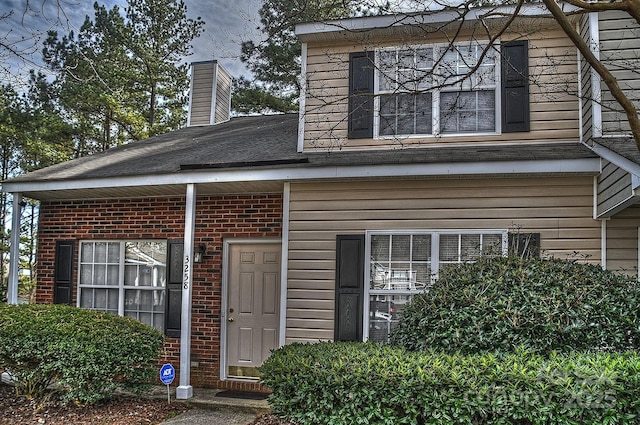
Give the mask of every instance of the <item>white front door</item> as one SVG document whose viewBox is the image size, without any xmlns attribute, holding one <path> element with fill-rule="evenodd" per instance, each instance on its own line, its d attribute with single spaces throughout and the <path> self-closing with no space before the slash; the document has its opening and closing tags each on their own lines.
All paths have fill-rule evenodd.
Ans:
<svg viewBox="0 0 640 425">
<path fill-rule="evenodd" d="M 281 245 L 277 243 L 229 244 L 229 251 L 226 323 L 227 327 L 226 377 L 231 378 L 258 378 L 256 368 L 262 364 L 270 354 L 270 350 L 277 348 L 279 340 L 278 333 L 279 326 L 280 272 Z"/>
</svg>

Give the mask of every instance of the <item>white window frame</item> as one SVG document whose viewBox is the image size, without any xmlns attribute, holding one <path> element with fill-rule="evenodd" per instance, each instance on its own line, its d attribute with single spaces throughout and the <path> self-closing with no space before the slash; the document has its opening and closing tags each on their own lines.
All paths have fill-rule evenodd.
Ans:
<svg viewBox="0 0 640 425">
<path fill-rule="evenodd" d="M 407 235 L 430 235 L 431 239 L 431 254 L 430 258 L 431 268 L 431 284 L 437 281 L 440 264 L 440 236 L 445 235 L 500 235 L 502 244 L 501 251 L 501 255 L 506 256 L 508 252 L 508 230 L 504 229 L 468 229 L 434 230 L 414 230 L 406 229 L 404 230 L 368 230 L 365 234 L 365 253 L 363 311 L 363 320 L 362 324 L 363 334 L 363 340 L 368 340 L 369 334 L 370 297 L 376 295 L 403 295 L 412 296 L 423 292 L 423 289 L 403 290 L 371 289 L 370 277 L 371 275 L 371 238 L 375 235 L 390 235 L 394 236 Z"/>
<path fill-rule="evenodd" d="M 380 94 L 392 94 L 399 95 L 405 93 L 411 95 L 411 91 L 398 90 L 394 91 L 388 91 L 380 90 L 380 77 L 382 67 L 380 61 L 380 52 L 387 51 L 417 50 L 423 48 L 433 48 L 434 64 L 437 59 L 437 52 L 444 48 L 450 47 L 452 43 L 419 44 L 402 46 L 398 45 L 376 49 L 375 54 L 374 91 L 374 121 L 373 138 L 378 139 L 415 138 L 444 137 L 458 137 L 462 135 L 471 135 L 476 136 L 501 134 L 501 89 L 500 42 L 496 40 L 491 47 L 494 51 L 494 84 L 490 86 L 480 86 L 481 89 L 494 91 L 494 103 L 495 107 L 494 114 L 494 131 L 450 133 L 441 133 L 440 128 L 440 92 L 471 92 L 479 90 L 459 90 L 454 86 L 436 88 L 424 91 L 432 94 L 432 134 L 412 134 L 380 135 Z M 489 40 L 472 40 L 477 46 L 485 46 L 489 44 Z M 471 42 L 459 42 L 452 45 L 461 46 L 469 45 Z"/>
<path fill-rule="evenodd" d="M 164 299 L 165 306 L 162 312 L 163 319 L 162 328 L 157 330 L 164 332 L 166 317 L 166 301 L 167 287 L 166 262 L 165 267 L 164 286 L 139 286 L 125 285 L 125 269 L 126 243 L 143 243 L 147 242 L 158 243 L 165 243 L 165 249 L 168 245 L 168 241 L 164 239 L 111 239 L 107 240 L 97 239 L 80 240 L 79 247 L 77 282 L 77 300 L 76 304 L 78 308 L 94 309 L 81 306 L 83 289 L 109 289 L 118 291 L 118 305 L 117 314 L 120 316 L 125 316 L 125 294 L 127 290 L 162 291 Z M 85 244 L 100 244 L 98 243 L 115 244 L 120 244 L 118 263 L 118 281 L 117 285 L 81 284 L 82 274 L 82 264 L 96 264 L 95 262 L 85 263 L 82 260 L 82 251 Z M 156 312 L 151 312 L 152 318 Z M 100 309 L 96 311 L 108 311 Z M 106 263 L 110 265 L 116 263 Z"/>
</svg>

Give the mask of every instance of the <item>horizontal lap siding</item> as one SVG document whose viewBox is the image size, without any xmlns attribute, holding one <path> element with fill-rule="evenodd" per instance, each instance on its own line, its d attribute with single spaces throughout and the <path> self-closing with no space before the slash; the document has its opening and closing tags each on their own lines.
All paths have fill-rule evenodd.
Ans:
<svg viewBox="0 0 640 425">
<path fill-rule="evenodd" d="M 297 184 L 291 184 L 287 318 L 286 342 L 328 340 L 333 338 L 336 235 L 341 234 L 361 234 L 368 230 L 391 230 L 410 229 L 414 230 L 475 229 L 511 229 L 517 226 L 526 232 L 541 232 L 542 249 L 548 254 L 564 258 L 578 252 L 596 263 L 600 260 L 600 223 L 592 219 L 593 178 L 589 177 L 570 178 L 538 178 L 456 179 Z"/>
<path fill-rule="evenodd" d="M 591 68 L 587 61 L 582 59 L 580 65 L 582 104 L 582 128 L 583 140 L 587 140 L 591 139 L 593 132 L 592 126 L 593 124 L 593 106 L 592 79 Z M 580 25 L 580 30 L 581 38 L 589 45 L 591 45 L 590 25 L 588 15 L 586 15 L 581 18 Z"/>
<path fill-rule="evenodd" d="M 604 164 L 602 173 L 598 177 L 597 209 L 598 215 L 603 214 L 621 204 L 627 201 L 634 196 L 632 186 L 631 174 L 611 163 L 607 161 Z"/>
<path fill-rule="evenodd" d="M 640 25 L 625 12 L 608 12 L 599 14 L 600 57 L 609 68 L 627 97 L 635 103 L 636 108 L 640 108 L 640 56 Z M 602 110 L 603 128 L 603 133 L 612 135 L 625 134 L 630 132 L 628 121 L 620 106 L 614 99 L 604 83 L 601 83 L 603 94 L 603 106 Z"/>
<path fill-rule="evenodd" d="M 633 206 L 617 214 L 607 222 L 607 269 L 617 271 L 623 271 L 633 275 L 638 275 L 638 229 L 640 226 L 640 206 Z"/>
<path fill-rule="evenodd" d="M 348 60 L 350 52 L 376 49 L 381 46 L 372 44 L 362 45 L 355 43 L 347 45 L 309 45 L 307 60 L 307 91 L 305 101 L 305 149 L 354 149 L 392 147 L 403 145 L 446 144 L 460 142 L 488 143 L 521 141 L 540 142 L 552 142 L 558 140 L 577 140 L 579 136 L 579 110 L 577 96 L 577 74 L 576 49 L 562 32 L 553 30 L 539 33 L 531 37 L 529 54 L 530 68 L 531 131 L 527 132 L 484 136 L 449 136 L 395 140 L 347 139 L 348 91 Z M 433 40 L 434 44 L 443 40 Z"/>
<path fill-rule="evenodd" d="M 211 113 L 213 93 L 214 77 L 213 78 L 215 63 L 208 63 L 204 64 L 199 64 L 194 67 L 193 74 L 193 85 L 194 89 L 192 94 L 190 110 L 191 115 L 190 122 L 191 125 L 207 125 L 211 123 Z"/>
</svg>

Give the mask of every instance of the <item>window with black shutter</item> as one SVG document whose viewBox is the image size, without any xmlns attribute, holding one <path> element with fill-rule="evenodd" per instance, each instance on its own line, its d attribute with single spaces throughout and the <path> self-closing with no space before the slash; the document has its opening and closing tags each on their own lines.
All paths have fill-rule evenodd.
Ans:
<svg viewBox="0 0 640 425">
<path fill-rule="evenodd" d="M 350 54 L 349 75 L 349 85 L 348 138 L 373 138 L 374 117 L 374 52 L 358 52 Z"/>
<path fill-rule="evenodd" d="M 335 341 L 362 341 L 363 335 L 362 325 L 363 319 L 364 275 L 364 235 L 337 235 L 336 270 L 335 317 Z"/>
<path fill-rule="evenodd" d="M 528 71 L 528 42 L 525 40 L 520 40 L 502 43 L 501 47 L 502 61 L 501 72 L 502 132 L 521 132 L 530 130 L 529 84 Z"/>
<path fill-rule="evenodd" d="M 74 249 L 74 241 L 56 241 L 54 280 L 54 304 L 72 304 L 72 287 L 73 271 Z"/>
</svg>

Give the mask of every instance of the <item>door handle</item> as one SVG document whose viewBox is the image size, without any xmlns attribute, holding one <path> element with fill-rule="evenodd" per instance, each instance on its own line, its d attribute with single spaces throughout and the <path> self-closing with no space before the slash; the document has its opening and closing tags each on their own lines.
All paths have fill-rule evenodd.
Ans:
<svg viewBox="0 0 640 425">
<path fill-rule="evenodd" d="M 228 320 L 228 322 L 233 322 L 234 320 L 234 318 L 233 317 L 229 317 Z"/>
</svg>

